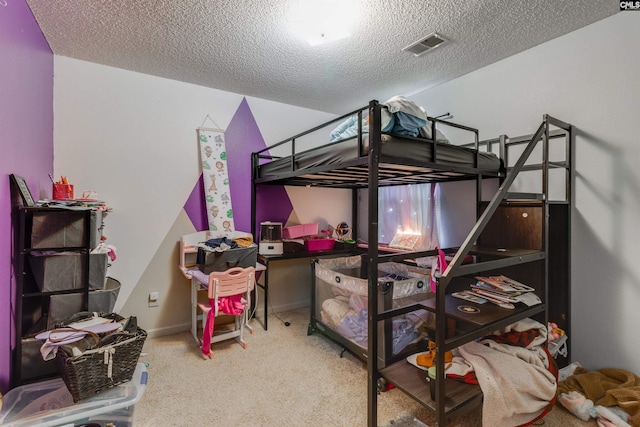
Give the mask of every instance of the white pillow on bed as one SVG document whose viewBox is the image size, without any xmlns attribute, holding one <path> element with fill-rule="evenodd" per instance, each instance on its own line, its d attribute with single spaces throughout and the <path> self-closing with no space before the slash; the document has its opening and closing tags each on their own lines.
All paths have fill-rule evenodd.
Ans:
<svg viewBox="0 0 640 427">
<path fill-rule="evenodd" d="M 420 128 L 420 135 L 425 138 L 430 140 L 432 139 L 431 134 L 431 121 L 428 121 L 426 126 Z M 436 139 L 438 143 L 446 144 L 450 144 L 450 142 L 444 134 L 438 129 L 436 129 Z"/>
<path fill-rule="evenodd" d="M 427 116 L 425 110 L 420 107 L 412 101 L 402 96 L 394 96 L 385 102 L 383 105 L 387 106 L 389 112 L 391 113 L 402 112 L 419 118 L 427 121 Z"/>
<path fill-rule="evenodd" d="M 425 109 L 414 102 L 402 96 L 394 96 L 384 103 L 388 108 L 388 112 L 392 113 L 401 112 L 406 113 L 427 121 L 426 125 L 420 128 L 419 129 L 419 135 L 427 139 L 432 139 L 431 130 L 431 121 L 428 120 L 428 115 Z M 449 143 L 449 142 L 445 135 L 436 128 L 436 138 L 439 143 Z"/>
</svg>

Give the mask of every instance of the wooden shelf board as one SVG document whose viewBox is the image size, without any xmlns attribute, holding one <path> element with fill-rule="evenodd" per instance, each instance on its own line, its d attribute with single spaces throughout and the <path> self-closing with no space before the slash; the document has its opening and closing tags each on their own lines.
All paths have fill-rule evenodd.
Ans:
<svg viewBox="0 0 640 427">
<path fill-rule="evenodd" d="M 436 410 L 436 402 L 430 398 L 430 387 L 426 371 L 418 368 L 404 360 L 401 360 L 380 370 L 380 374 L 390 383 L 404 392 L 420 403 L 434 411 Z M 445 411 L 448 413 L 453 413 L 461 410 L 464 406 L 482 401 L 482 391 L 478 385 L 468 384 L 450 379 L 445 379 Z"/>
</svg>

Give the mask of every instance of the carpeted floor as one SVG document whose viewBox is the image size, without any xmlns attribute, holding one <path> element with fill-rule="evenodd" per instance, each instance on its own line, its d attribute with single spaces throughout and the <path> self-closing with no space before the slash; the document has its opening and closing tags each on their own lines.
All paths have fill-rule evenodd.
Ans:
<svg viewBox="0 0 640 427">
<path fill-rule="evenodd" d="M 233 339 L 213 345 L 214 359 L 205 361 L 189 332 L 146 340 L 141 360 L 148 362 L 149 379 L 144 395 L 134 408 L 135 426 L 186 426 L 205 425 L 230 427 L 245 426 L 281 427 L 285 426 L 326 427 L 335 426 L 354 427 L 367 425 L 367 379 L 366 364 L 347 352 L 340 358 L 341 347 L 320 335 L 307 336 L 309 310 L 302 309 L 278 314 L 281 319 L 291 323 L 288 327 L 275 317 L 270 317 L 269 330 L 265 331 L 255 319 L 250 322 L 255 327 L 255 334 L 244 334 L 249 347 L 245 350 Z M 433 413 L 396 388 L 378 395 L 378 426 L 411 427 L 421 425 L 435 426 Z M 595 421 L 583 422 L 558 405 L 538 425 L 555 427 L 582 426 L 596 426 Z M 468 427 L 481 426 L 481 407 L 451 422 L 451 426 Z"/>
</svg>

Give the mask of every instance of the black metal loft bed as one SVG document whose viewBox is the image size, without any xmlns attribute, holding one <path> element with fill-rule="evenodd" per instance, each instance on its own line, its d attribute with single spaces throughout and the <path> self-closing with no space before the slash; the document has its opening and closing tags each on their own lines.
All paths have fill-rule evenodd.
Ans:
<svg viewBox="0 0 640 427">
<path fill-rule="evenodd" d="M 442 143 L 438 138 L 426 139 L 381 133 L 381 111 L 387 107 L 374 100 L 366 106 L 270 146 L 252 155 L 252 232 L 256 236 L 256 193 L 264 185 L 282 185 L 352 189 L 352 219 L 354 239 L 358 239 L 357 190 L 368 191 L 368 248 L 364 256 L 368 281 L 368 355 L 377 353 L 379 357 L 367 357 L 368 375 L 368 425 L 377 426 L 377 394 L 385 382 L 391 382 L 418 401 L 435 411 L 439 425 L 445 425 L 448 419 L 469 407 L 482 403 L 482 394 L 478 387 L 450 384 L 443 375 L 436 378 L 436 399 L 429 398 L 427 378 L 415 381 L 416 372 L 405 372 L 410 365 L 383 350 L 380 355 L 380 335 L 389 329 L 377 327 L 398 316 L 418 310 L 428 310 L 436 314 L 435 340 L 438 351 L 436 362 L 439 372 L 444 372 L 444 352 L 526 317 L 539 316 L 546 321 L 549 233 L 548 215 L 541 215 L 539 247 L 500 252 L 493 248 L 480 248 L 476 243 L 496 212 L 510 200 L 528 200 L 549 214 L 549 170 L 562 168 L 566 173 L 566 210 L 570 213 L 571 185 L 573 177 L 573 133 L 570 125 L 546 115 L 535 135 L 511 140 L 505 136 L 481 143 L 476 129 L 430 117 L 431 135 L 437 136 L 436 127 L 446 126 L 473 134 L 473 142 L 462 145 Z M 389 285 L 378 281 L 378 263 L 404 262 L 420 257 L 435 255 L 435 251 L 380 253 L 377 228 L 379 211 L 377 192 L 383 186 L 455 181 L 472 180 L 476 182 L 476 210 L 478 221 L 460 247 L 444 249 L 454 256 L 449 267 L 439 279 L 437 292 L 425 301 L 407 306 L 379 308 L 380 287 Z M 508 312 L 496 311 L 479 323 L 452 313 L 449 285 L 454 278 L 529 263 L 538 268 L 536 289 L 544 303 Z M 516 177 L 523 171 L 541 171 L 542 189 L 534 193 L 514 193 L 509 191 Z M 335 143 L 326 143 L 327 130 L 355 114 L 357 118 L 357 136 Z M 566 142 L 565 159 L 558 161 L 549 161 L 549 140 L 559 137 Z M 497 179 L 501 186 L 489 202 L 482 202 L 482 180 L 489 178 Z M 468 325 L 452 337 L 445 324 L 448 318 Z M 303 140 L 316 132 L 322 135 L 313 148 L 300 149 Z M 539 142 L 542 149 L 542 160 L 536 164 L 528 160 Z M 462 260 L 471 253 L 481 262 L 463 266 Z M 516 146 L 517 160 L 510 165 L 509 152 Z M 368 133 L 364 132 L 364 123 L 368 123 Z M 328 334 L 329 338 L 336 339 L 335 334 Z"/>
</svg>

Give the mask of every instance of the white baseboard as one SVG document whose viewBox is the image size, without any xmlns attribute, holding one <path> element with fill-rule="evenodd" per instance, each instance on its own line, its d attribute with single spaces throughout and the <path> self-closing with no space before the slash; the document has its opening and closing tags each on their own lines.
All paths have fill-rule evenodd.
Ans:
<svg viewBox="0 0 640 427">
<path fill-rule="evenodd" d="M 167 327 L 150 329 L 146 329 L 147 335 L 148 338 L 152 338 L 170 335 L 180 333 L 186 331 L 191 331 L 191 323 L 176 325 Z"/>
<path fill-rule="evenodd" d="M 160 328 L 148 329 L 146 330 L 148 338 L 155 338 L 179 333 L 187 331 L 191 332 L 191 326 L 190 322 L 185 324 L 181 324 Z M 270 319 L 275 318 L 272 313 L 279 313 L 294 310 L 300 308 L 309 307 L 310 303 L 310 299 L 305 301 L 297 301 L 272 307 L 268 306 L 268 314 Z M 256 308 L 254 317 L 258 319 L 260 323 L 263 322 L 264 316 L 264 303 L 258 302 L 259 307 Z"/>
<path fill-rule="evenodd" d="M 310 303 L 310 299 L 305 301 L 297 301 L 272 307 L 273 306 L 268 306 L 268 314 L 270 315 L 273 313 L 279 313 L 297 309 L 305 307 L 309 307 Z M 258 303 L 259 306 L 256 308 L 255 317 L 262 318 L 264 317 L 264 307 L 263 303 Z"/>
</svg>

